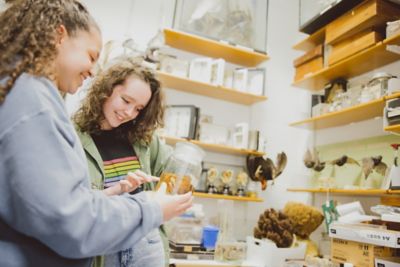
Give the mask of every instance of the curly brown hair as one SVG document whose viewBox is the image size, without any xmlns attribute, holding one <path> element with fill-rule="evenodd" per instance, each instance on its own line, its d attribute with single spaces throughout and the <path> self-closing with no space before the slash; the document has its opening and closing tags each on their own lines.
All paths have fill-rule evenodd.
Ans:
<svg viewBox="0 0 400 267">
<path fill-rule="evenodd" d="M 115 87 L 124 83 L 126 79 L 132 76 L 139 78 L 150 86 L 151 92 L 151 97 L 147 105 L 142 109 L 137 117 L 132 121 L 127 122 L 121 125 L 116 128 L 117 137 L 127 137 L 130 142 L 138 142 L 148 145 L 151 141 L 152 135 L 157 128 L 163 126 L 164 113 L 165 109 L 164 96 L 161 88 L 161 84 L 152 70 L 133 60 L 125 59 L 116 63 L 96 76 L 88 90 L 87 95 L 78 111 L 74 114 L 73 119 L 80 131 L 90 134 L 97 134 L 101 132 L 100 124 L 105 118 L 103 111 L 103 107 L 105 102 L 111 95 Z"/>
<path fill-rule="evenodd" d="M 0 14 L 0 79 L 7 79 L 7 82 L 0 84 L 0 104 L 4 101 L 8 93 L 11 89 L 16 79 L 24 72 L 34 75 L 47 77 L 51 79 L 54 75 L 52 65 L 57 55 L 56 43 L 57 37 L 56 33 L 59 26 L 63 25 L 70 36 L 74 36 L 79 31 L 83 31 L 90 32 L 93 27 L 99 31 L 100 29 L 86 8 L 78 0 L 8 0 L 9 7 L 5 11 Z"/>
</svg>

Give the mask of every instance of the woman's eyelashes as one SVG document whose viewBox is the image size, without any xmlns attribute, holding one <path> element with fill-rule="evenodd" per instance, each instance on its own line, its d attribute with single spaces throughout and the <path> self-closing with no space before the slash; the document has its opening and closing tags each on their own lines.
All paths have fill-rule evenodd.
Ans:
<svg viewBox="0 0 400 267">
<path fill-rule="evenodd" d="M 128 104 L 130 103 L 131 102 L 124 97 L 121 97 L 122 100 L 127 104 Z"/>
</svg>

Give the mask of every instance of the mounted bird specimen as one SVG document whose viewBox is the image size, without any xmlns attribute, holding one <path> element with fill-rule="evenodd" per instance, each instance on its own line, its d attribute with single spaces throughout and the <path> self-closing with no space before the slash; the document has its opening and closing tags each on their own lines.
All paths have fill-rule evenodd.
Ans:
<svg viewBox="0 0 400 267">
<path fill-rule="evenodd" d="M 347 156 L 348 155 L 343 155 L 343 156 L 339 158 L 329 162 L 330 164 L 339 166 L 340 167 L 346 164 L 354 164 L 360 166 L 360 165 L 357 160 L 354 159 Z"/>
<path fill-rule="evenodd" d="M 282 173 L 285 168 L 287 164 L 287 155 L 283 152 L 277 155 L 277 158 L 275 163 L 269 158 L 264 159 L 263 157 L 251 155 L 247 156 L 247 167 L 249 174 L 250 178 L 254 181 L 261 182 L 262 190 L 265 190 L 267 186 L 267 181 L 271 180 L 273 181 Z"/>
<path fill-rule="evenodd" d="M 386 173 L 386 171 L 388 167 L 383 161 L 382 163 L 382 156 L 378 156 L 374 157 L 362 158 L 362 170 L 365 176 L 365 179 L 369 178 L 368 177 L 373 171 L 374 169 L 379 175 L 380 173 L 383 177 Z"/>
<path fill-rule="evenodd" d="M 155 36 L 153 36 L 150 40 L 147 45 L 147 48 L 145 52 L 145 59 L 147 62 L 154 63 L 160 63 L 160 59 L 159 54 L 161 48 L 164 47 L 165 43 L 164 34 L 162 30 L 158 30 L 158 31 Z"/>
<path fill-rule="evenodd" d="M 303 158 L 303 161 L 305 165 L 307 168 L 311 168 L 318 172 L 321 172 L 325 167 L 326 163 L 320 161 L 318 153 L 316 149 L 312 150 L 314 151 L 312 153 L 308 148 Z"/>
</svg>

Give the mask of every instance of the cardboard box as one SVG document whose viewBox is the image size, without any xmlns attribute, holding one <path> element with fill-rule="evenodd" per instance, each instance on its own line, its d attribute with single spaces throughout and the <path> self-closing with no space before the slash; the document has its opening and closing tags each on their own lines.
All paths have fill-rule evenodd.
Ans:
<svg viewBox="0 0 400 267">
<path fill-rule="evenodd" d="M 295 77 L 295 81 L 299 80 L 320 70 L 323 68 L 323 57 L 318 57 L 296 68 Z"/>
<path fill-rule="evenodd" d="M 376 258 L 375 261 L 375 267 L 400 267 L 400 258 L 398 257 L 391 257 L 389 258 Z"/>
<path fill-rule="evenodd" d="M 369 0 L 362 3 L 327 25 L 325 43 L 328 44 L 332 44 L 360 32 L 370 28 L 380 28 L 384 29 L 386 22 L 399 19 L 400 15 L 400 6 L 391 2 L 383 0 Z"/>
<path fill-rule="evenodd" d="M 262 240 L 249 236 L 246 238 L 247 248 L 247 252 L 246 259 L 241 266 L 256 266 L 273 267 L 284 266 L 286 260 L 292 260 L 290 259 L 300 260 L 304 260 L 306 251 L 307 244 L 304 242 L 299 242 L 298 246 L 287 248 L 278 248 L 274 242 L 267 240 Z"/>
<path fill-rule="evenodd" d="M 328 56 L 328 64 L 329 66 L 339 62 L 347 58 L 348 57 L 360 52 L 365 49 L 374 45 L 383 39 L 381 35 L 377 32 L 373 31 L 366 31 L 368 32 L 363 32 L 355 35 L 340 42 L 332 46 L 330 53 Z"/>
<path fill-rule="evenodd" d="M 333 238 L 337 238 L 359 242 L 367 243 L 375 245 L 396 248 L 400 248 L 400 231 L 395 231 L 377 228 L 372 227 L 368 225 L 363 226 L 359 224 L 357 225 L 334 223 L 330 227 L 329 232 L 329 236 Z"/>
<path fill-rule="evenodd" d="M 331 245 L 331 260 L 336 263 L 352 263 L 356 267 L 375 267 L 375 257 L 390 257 L 395 255 L 395 249 L 385 247 L 381 246 L 377 246 L 370 244 L 362 243 L 340 239 L 334 238 L 333 237 Z"/>
<path fill-rule="evenodd" d="M 317 57 L 323 56 L 323 45 L 321 44 L 319 45 L 307 52 L 303 55 L 302 56 L 295 59 L 293 63 L 294 65 L 294 67 L 299 67 L 299 66 L 304 64 Z"/>
</svg>

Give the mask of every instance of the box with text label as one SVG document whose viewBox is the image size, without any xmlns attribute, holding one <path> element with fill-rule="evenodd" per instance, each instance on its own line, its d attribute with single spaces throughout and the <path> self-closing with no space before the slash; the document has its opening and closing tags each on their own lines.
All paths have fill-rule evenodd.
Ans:
<svg viewBox="0 0 400 267">
<path fill-rule="evenodd" d="M 346 240 L 335 238 L 333 238 L 331 245 L 331 260 L 336 263 L 342 264 L 346 263 L 350 263 L 357 267 L 375 267 L 375 258 L 380 257 L 391 257 L 396 255 L 396 249 L 364 243 Z"/>
<path fill-rule="evenodd" d="M 333 238 L 338 238 L 353 241 L 361 242 L 380 246 L 384 246 L 394 248 L 400 248 L 400 231 L 387 230 L 381 227 L 374 227 L 370 225 L 366 224 L 355 224 L 357 225 L 347 224 L 335 223 L 330 226 L 329 232 L 329 236 Z"/>
</svg>

